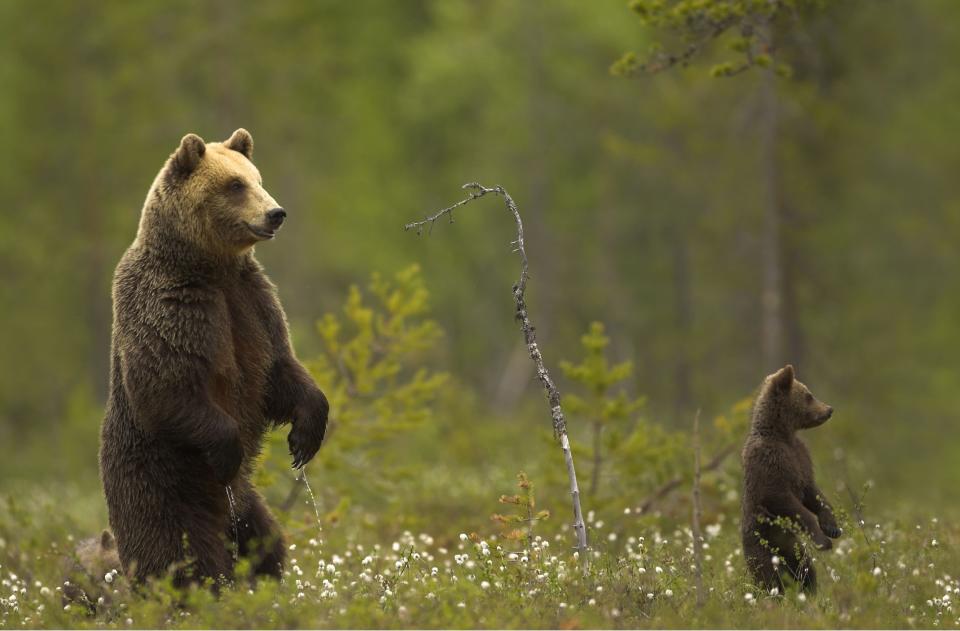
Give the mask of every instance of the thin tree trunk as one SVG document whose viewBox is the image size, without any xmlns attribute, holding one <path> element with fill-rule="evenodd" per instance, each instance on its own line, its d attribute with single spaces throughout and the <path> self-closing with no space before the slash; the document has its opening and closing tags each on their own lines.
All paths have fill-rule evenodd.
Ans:
<svg viewBox="0 0 960 631">
<path fill-rule="evenodd" d="M 674 304 L 675 308 L 677 343 L 675 374 L 675 389 L 674 410 L 677 419 L 683 418 L 687 413 L 691 405 L 691 381 L 690 340 L 692 333 L 692 302 L 690 278 L 689 247 L 683 228 L 678 226 L 673 231 L 672 247 L 673 257 Z"/>
<path fill-rule="evenodd" d="M 523 223 L 516 203 L 502 186 L 489 188 L 476 183 L 468 183 L 462 187 L 471 192 L 467 198 L 420 221 L 408 223 L 404 226 L 405 230 L 413 229 L 421 235 L 426 227 L 431 231 L 437 220 L 447 215 L 452 222 L 454 211 L 476 199 L 491 193 L 502 197 L 508 211 L 513 217 L 517 230 L 517 238 L 513 243 L 521 263 L 521 271 L 519 279 L 512 289 L 515 306 L 515 316 L 521 327 L 529 355 L 535 366 L 537 376 L 545 391 L 551 412 L 554 435 L 560 442 L 568 475 L 574 519 L 573 527 L 577 542 L 577 549 L 582 566 L 586 567 L 589 562 L 586 530 L 582 514 L 579 488 L 563 410 L 560 393 L 549 373 L 536 340 L 535 328 L 529 316 L 525 300 L 526 285 L 529 278 L 529 265 L 525 247 Z"/>
<path fill-rule="evenodd" d="M 595 502 L 599 486 L 600 472 L 602 464 L 602 455 L 601 450 L 603 425 L 599 422 L 593 422 L 593 465 L 589 495 Z"/>
<path fill-rule="evenodd" d="M 700 464 L 700 429 L 699 425 L 700 413 L 699 408 L 694 418 L 693 437 L 694 465 L 694 472 L 692 494 L 692 521 L 693 551 L 695 571 L 696 602 L 698 608 L 704 604 L 702 561 L 701 511 L 700 484 L 701 469 Z"/>
<path fill-rule="evenodd" d="M 761 175 L 764 207 L 761 247 L 762 277 L 761 312 L 761 349 L 763 369 L 769 372 L 784 363 L 783 346 L 784 325 L 783 316 L 782 228 L 783 210 L 783 198 L 779 152 L 779 107 L 775 81 L 776 77 L 771 70 L 763 73 L 760 91 L 762 117 L 760 144 Z"/>
</svg>

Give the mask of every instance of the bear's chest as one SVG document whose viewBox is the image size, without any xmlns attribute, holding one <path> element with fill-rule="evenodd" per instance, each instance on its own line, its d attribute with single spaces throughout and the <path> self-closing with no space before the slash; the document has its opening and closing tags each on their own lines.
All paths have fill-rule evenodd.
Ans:
<svg viewBox="0 0 960 631">
<path fill-rule="evenodd" d="M 218 294 L 219 331 L 214 369 L 214 397 L 221 406 L 238 420 L 242 418 L 255 419 L 259 418 L 273 355 L 273 345 L 266 323 L 260 315 L 259 302 L 264 299 L 258 287 L 237 282 L 225 287 Z"/>
</svg>

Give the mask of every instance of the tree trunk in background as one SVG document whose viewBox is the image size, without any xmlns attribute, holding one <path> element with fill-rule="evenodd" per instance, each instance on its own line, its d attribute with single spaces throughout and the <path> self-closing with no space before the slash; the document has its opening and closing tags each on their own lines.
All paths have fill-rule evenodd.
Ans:
<svg viewBox="0 0 960 631">
<path fill-rule="evenodd" d="M 678 421 L 685 416 L 691 405 L 692 390 L 691 381 L 690 339 L 692 335 L 693 305 L 691 292 L 689 246 L 683 225 L 673 228 L 672 241 L 673 275 L 676 342 L 675 387 L 674 410 Z"/>
<path fill-rule="evenodd" d="M 776 88 L 776 77 L 772 71 L 765 71 L 761 79 L 760 92 L 760 171 L 763 211 L 761 243 L 762 284 L 761 303 L 761 358 L 763 370 L 768 373 L 784 363 L 783 342 L 784 325 L 783 310 L 783 254 L 782 247 L 783 195 L 779 156 L 779 106 Z"/>
</svg>

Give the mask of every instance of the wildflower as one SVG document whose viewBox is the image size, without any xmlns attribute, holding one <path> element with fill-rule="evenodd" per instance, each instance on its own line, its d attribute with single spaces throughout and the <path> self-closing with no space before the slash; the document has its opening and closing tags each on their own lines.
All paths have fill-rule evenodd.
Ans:
<svg viewBox="0 0 960 631">
<path fill-rule="evenodd" d="M 880 567 L 879 566 L 874 568 L 872 573 L 873 573 L 874 576 L 880 576 L 882 573 L 882 571 Z"/>
<path fill-rule="evenodd" d="M 51 590 L 48 587 L 44 586 L 40 588 L 40 594 L 44 596 L 47 596 L 51 594 Z"/>
<path fill-rule="evenodd" d="M 617 534 L 613 532 L 611 532 L 608 536 L 608 541 L 613 542 L 617 540 Z"/>
<path fill-rule="evenodd" d="M 593 598 L 592 598 L 588 601 L 588 605 L 592 606 L 596 605 L 596 600 Z"/>
<path fill-rule="evenodd" d="M 490 588 L 490 583 L 487 581 L 483 581 L 480 583 L 480 587 L 485 590 Z"/>
<path fill-rule="evenodd" d="M 933 539 L 932 541 L 931 539 L 931 547 L 936 547 L 938 546 L 938 542 L 937 539 Z"/>
<path fill-rule="evenodd" d="M 463 602 L 459 602 L 457 605 L 457 607 L 462 609 L 466 607 L 465 603 Z"/>
<path fill-rule="evenodd" d="M 297 544 L 290 544 L 288 548 L 291 551 L 295 551 L 297 546 L 295 545 Z"/>
<path fill-rule="evenodd" d="M 511 553 L 508 555 L 508 559 L 512 561 L 516 561 L 518 559 L 518 555 L 515 553 Z"/>
<path fill-rule="evenodd" d="M 744 598 L 746 601 L 750 601 L 754 599 L 754 595 L 752 593 L 748 592 L 744 594 Z"/>
<path fill-rule="evenodd" d="M 433 592 L 429 592 L 425 597 L 429 600 L 434 600 L 436 597 L 435 593 Z"/>
<path fill-rule="evenodd" d="M 667 589 L 664 591 L 664 595 L 668 597 L 672 597 L 673 596 L 673 592 L 671 589 Z"/>
<path fill-rule="evenodd" d="M 770 590 L 770 595 L 775 597 L 775 596 L 779 595 L 779 588 L 777 587 L 775 587 Z"/>
<path fill-rule="evenodd" d="M 308 542 L 311 547 L 317 547 L 319 544 L 317 540 L 318 539 L 312 538 Z"/>
<path fill-rule="evenodd" d="M 114 577 L 112 573 L 109 572 L 104 575 L 104 581 L 108 583 L 112 583 Z"/>
<path fill-rule="evenodd" d="M 663 571 L 662 567 L 658 566 L 655 567 L 655 572 L 658 574 L 662 574 L 663 572 Z"/>
<path fill-rule="evenodd" d="M 468 537 L 465 533 L 460 533 L 459 537 L 460 541 L 465 542 L 467 541 Z"/>
<path fill-rule="evenodd" d="M 600 521 L 597 521 L 594 525 L 595 528 L 600 529 L 603 527 L 604 523 L 601 519 Z"/>
<path fill-rule="evenodd" d="M 641 567 L 638 568 L 638 573 L 643 574 L 647 573 L 646 572 L 646 568 L 641 566 Z"/>
<path fill-rule="evenodd" d="M 368 555 L 368 556 L 364 557 L 361 562 L 362 565 L 368 565 L 373 561 L 373 557 Z"/>
<path fill-rule="evenodd" d="M 650 592 L 649 591 L 646 595 L 646 597 L 650 600 L 652 600 L 654 597 L 654 593 Z"/>
<path fill-rule="evenodd" d="M 797 599 L 801 602 L 805 602 L 807 599 L 806 593 L 801 592 L 797 594 Z"/>
</svg>

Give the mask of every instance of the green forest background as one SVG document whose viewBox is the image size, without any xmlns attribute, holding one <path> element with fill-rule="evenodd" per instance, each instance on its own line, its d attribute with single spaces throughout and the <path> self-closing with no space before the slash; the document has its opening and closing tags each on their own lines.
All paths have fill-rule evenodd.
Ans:
<svg viewBox="0 0 960 631">
<path fill-rule="evenodd" d="M 687 431 L 698 408 L 711 420 L 752 394 L 764 376 L 790 361 L 817 396 L 836 407 L 834 420 L 810 436 L 823 479 L 851 466 L 858 482 L 876 481 L 875 502 L 883 506 L 960 501 L 959 293 L 960 173 L 960 4 L 948 0 L 836 2 L 806 16 L 782 46 L 793 76 L 775 79 L 757 70 L 722 79 L 710 75 L 714 49 L 690 66 L 650 76 L 618 76 L 609 69 L 626 50 L 646 51 L 655 37 L 620 0 L 332 2 L 79 3 L 59 1 L 0 3 L 0 196 L 0 491 L 67 480 L 91 492 L 97 488 L 97 440 L 106 383 L 111 316 L 110 281 L 114 265 L 135 235 L 141 203 L 156 172 L 187 131 L 220 141 L 241 125 L 252 132 L 266 188 L 290 213 L 281 235 L 256 251 L 280 291 L 301 358 L 323 353 L 322 315 L 341 312 L 351 286 L 419 264 L 432 318 L 444 331 L 415 362 L 452 376 L 432 414 L 386 434 L 363 435 L 393 455 L 415 485 L 438 463 L 507 485 L 519 469 L 545 481 L 543 503 L 567 514 L 560 457 L 549 441 L 549 418 L 513 316 L 510 289 L 518 273 L 511 223 L 497 201 L 480 200 L 421 239 L 401 227 L 459 199 L 464 181 L 507 187 L 525 219 L 532 277 L 527 295 L 543 352 L 564 393 L 578 390 L 559 370 L 560 360 L 581 357 L 580 337 L 592 321 L 605 323 L 610 361 L 632 361 L 623 396 L 644 401 L 636 415 L 657 432 Z M 615 487 L 624 505 L 641 500 L 654 486 L 639 455 Z M 572 413 L 569 421 L 573 437 L 586 442 L 588 413 Z M 335 431 L 318 460 L 344 454 Z M 359 473 L 377 477 L 376 460 Z"/>
</svg>

